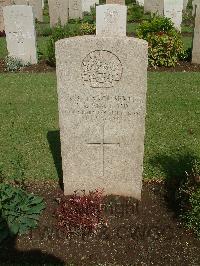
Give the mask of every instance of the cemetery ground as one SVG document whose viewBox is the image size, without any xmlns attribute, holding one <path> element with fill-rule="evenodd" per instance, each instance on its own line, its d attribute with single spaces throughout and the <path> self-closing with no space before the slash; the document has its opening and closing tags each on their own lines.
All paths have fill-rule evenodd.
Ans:
<svg viewBox="0 0 200 266">
<path fill-rule="evenodd" d="M 144 168 L 144 175 L 142 197 L 140 204 L 133 199 L 120 197 L 108 197 L 102 198 L 105 209 L 102 225 L 96 232 L 91 233 L 83 230 L 68 232 L 63 231 L 58 225 L 57 212 L 59 205 L 63 198 L 61 161 L 55 68 L 48 65 L 42 58 L 39 64 L 23 68 L 20 72 L 10 73 L 5 73 L 5 65 L 2 60 L 7 55 L 5 37 L 0 37 L 0 122 L 0 147 L 1 153 L 0 176 L 12 183 L 13 181 L 24 186 L 27 191 L 43 197 L 46 207 L 39 219 L 38 227 L 27 234 L 9 238 L 0 244 L 0 265 L 66 265 L 70 266 L 83 265 L 103 266 L 116 265 L 200 265 L 200 241 L 198 237 L 193 231 L 186 227 L 180 218 L 176 203 L 176 191 L 179 180 L 193 169 L 191 163 L 200 153 L 200 144 L 199 123 L 200 107 L 199 103 L 200 95 L 199 87 L 200 79 L 199 66 L 184 62 L 175 67 L 169 68 L 149 68 L 148 81 Z M 48 17 L 44 16 L 44 23 L 37 23 L 37 42 L 39 50 L 45 54 L 47 40 L 51 34 L 48 24 Z M 192 46 L 192 30 L 190 26 L 184 24 L 182 36 L 186 49 Z M 127 34 L 134 37 L 138 22 L 127 24 Z M 80 27 L 79 23 L 71 23 L 71 27 Z"/>
<path fill-rule="evenodd" d="M 200 148 L 198 144 L 200 140 L 198 119 L 199 115 L 199 91 L 200 73 L 148 73 L 148 93 L 146 127 L 145 156 L 144 183 L 141 203 L 137 206 L 134 200 L 122 198 L 105 199 L 106 204 L 113 204 L 115 208 L 105 213 L 108 226 L 104 226 L 95 234 L 72 233 L 66 236 L 58 227 L 55 213 L 63 193 L 60 187 L 62 180 L 57 106 L 56 83 L 56 73 L 50 73 L 14 73 L 4 74 L 0 76 L 1 104 L 1 150 L 2 172 L 7 178 L 14 176 L 19 179 L 25 179 L 27 190 L 43 197 L 47 206 L 40 218 L 38 228 L 25 235 L 19 236 L 15 239 L 9 239 L 1 246 L 0 261 L 8 265 L 15 263 L 42 265 L 42 263 L 57 265 L 96 265 L 132 265 L 150 264 L 161 265 L 167 261 L 168 265 L 198 265 L 200 258 L 199 252 L 200 242 L 194 233 L 190 230 L 186 229 L 176 214 L 173 191 L 173 181 L 182 176 L 189 168 L 190 159 L 194 156 L 199 154 Z"/>
</svg>

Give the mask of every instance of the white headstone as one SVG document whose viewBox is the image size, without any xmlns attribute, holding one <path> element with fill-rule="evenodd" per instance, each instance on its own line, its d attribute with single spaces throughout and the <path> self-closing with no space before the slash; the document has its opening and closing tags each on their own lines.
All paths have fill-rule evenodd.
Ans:
<svg viewBox="0 0 200 266">
<path fill-rule="evenodd" d="M 192 3 L 193 8 L 192 13 L 193 17 L 195 14 L 195 6 L 200 6 L 200 0 L 193 0 Z"/>
<path fill-rule="evenodd" d="M 161 15 L 162 17 L 164 10 L 164 0 L 144 0 L 144 12 L 151 12 L 153 14 Z"/>
<path fill-rule="evenodd" d="M 7 46 L 8 51 L 8 55 L 12 57 L 21 59 L 25 63 L 37 64 L 37 60 L 36 43 L 33 11 L 31 6 L 21 5 L 13 5 L 11 6 L 7 6 L 3 8 L 4 21 L 5 27 Z"/>
<path fill-rule="evenodd" d="M 4 27 L 3 12 L 3 7 L 11 5 L 11 0 L 0 0 L 0 32 L 3 32 L 4 31 Z"/>
<path fill-rule="evenodd" d="M 99 0 L 82 0 L 82 11 L 85 12 L 90 12 L 91 11 L 91 7 L 95 7 L 96 4 L 99 4 Z"/>
<path fill-rule="evenodd" d="M 124 36 L 122 37 L 83 36 L 60 40 L 56 44 L 56 64 L 59 106 L 59 115 L 61 139 L 62 160 L 64 187 L 64 192 L 66 195 L 71 194 L 76 190 L 93 191 L 98 188 L 104 189 L 106 194 L 112 194 L 130 196 L 140 199 L 141 195 L 143 164 L 144 144 L 146 101 L 147 79 L 147 52 L 148 46 L 146 41 Z"/>
<path fill-rule="evenodd" d="M 96 11 L 96 35 L 109 36 L 113 35 L 120 36 L 126 36 L 126 31 L 127 11 L 127 6 L 123 5 L 113 4 L 107 4 L 105 5 L 97 6 Z"/>
<path fill-rule="evenodd" d="M 27 5 L 28 4 L 28 0 L 13 0 L 13 4 L 18 5 Z"/>
<path fill-rule="evenodd" d="M 43 22 L 43 13 L 42 4 L 42 0 L 28 0 L 28 4 L 33 7 L 33 12 L 35 17 L 38 21 Z"/>
<path fill-rule="evenodd" d="M 68 21 L 68 12 L 69 4 L 68 0 L 48 0 L 49 9 L 50 23 L 51 28 L 60 22 L 63 27 Z"/>
<path fill-rule="evenodd" d="M 192 57 L 192 63 L 200 64 L 200 6 L 197 6 L 196 9 L 195 24 L 193 40 L 193 44 Z"/>
<path fill-rule="evenodd" d="M 164 3 L 164 16 L 170 18 L 174 24 L 176 29 L 180 31 L 181 31 L 182 16 L 183 6 L 183 0 L 175 0 L 177 1 L 171 0 L 165 0 Z"/>
<path fill-rule="evenodd" d="M 72 19 L 78 19 L 83 17 L 82 10 L 82 0 L 69 0 L 69 18 Z"/>
<path fill-rule="evenodd" d="M 188 4 L 188 0 L 183 0 L 183 10 L 186 10 Z"/>
<path fill-rule="evenodd" d="M 141 5 L 139 6 L 144 6 L 144 0 L 137 0 L 137 2 L 136 0 L 137 4 Z"/>
</svg>

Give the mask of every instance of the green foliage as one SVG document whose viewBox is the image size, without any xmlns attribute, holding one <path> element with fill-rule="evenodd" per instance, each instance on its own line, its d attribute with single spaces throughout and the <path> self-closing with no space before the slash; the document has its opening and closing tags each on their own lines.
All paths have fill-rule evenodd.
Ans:
<svg viewBox="0 0 200 266">
<path fill-rule="evenodd" d="M 143 7 L 138 6 L 140 5 L 132 4 L 134 5 L 129 5 L 128 8 L 127 19 L 129 23 L 142 20 L 143 18 L 144 12 Z"/>
<path fill-rule="evenodd" d="M 183 179 L 177 192 L 177 201 L 179 202 L 181 214 L 182 219 L 184 220 L 188 228 L 189 228 L 195 231 L 198 236 L 200 237 L 200 161 L 196 159 L 195 159 L 193 163 L 193 166 L 190 173 L 186 172 L 186 175 L 184 179 Z"/>
<path fill-rule="evenodd" d="M 21 61 L 23 60 L 9 56 L 8 55 L 5 59 L 6 70 L 12 72 L 20 70 L 22 67 L 27 66 L 30 64 L 28 63 L 26 64 Z"/>
<path fill-rule="evenodd" d="M 150 66 L 164 66 L 168 67 L 175 66 L 179 59 L 184 53 L 183 43 L 180 35 L 175 29 L 170 19 L 168 18 L 154 16 L 151 21 L 145 21 L 139 26 L 137 31 L 138 37 L 143 39 L 148 42 L 148 57 Z"/>
<path fill-rule="evenodd" d="M 0 229 L 0 234 L 8 235 L 8 232 L 5 232 L 5 222 L 7 227 L 7 231 L 12 234 L 22 234 L 27 233 L 31 229 L 37 227 L 37 223 L 40 215 L 42 211 L 45 207 L 45 205 L 42 198 L 31 194 L 29 194 L 20 188 L 15 187 L 9 184 L 3 183 L 0 186 L 0 212 L 1 216 Z"/>
<path fill-rule="evenodd" d="M 58 40 L 74 36 L 80 35 L 80 26 L 76 24 L 75 25 L 74 27 L 70 27 L 70 24 L 68 24 L 64 26 L 59 25 L 52 29 L 52 34 L 50 38 L 47 43 L 47 49 L 45 57 L 46 57 L 47 61 L 50 65 L 54 66 L 56 65 L 55 52 L 55 44 Z"/>
<path fill-rule="evenodd" d="M 96 28 L 94 24 L 84 23 L 82 23 L 80 27 L 80 31 L 81 35 L 91 35 L 95 34 Z"/>
</svg>

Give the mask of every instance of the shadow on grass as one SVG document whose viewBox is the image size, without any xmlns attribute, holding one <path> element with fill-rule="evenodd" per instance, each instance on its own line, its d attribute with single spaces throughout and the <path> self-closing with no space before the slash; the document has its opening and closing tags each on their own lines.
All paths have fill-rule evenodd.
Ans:
<svg viewBox="0 0 200 266">
<path fill-rule="evenodd" d="M 176 215 L 179 215 L 180 207 L 179 203 L 176 196 L 178 190 L 182 182 L 186 177 L 187 173 L 190 174 L 194 165 L 194 161 L 195 159 L 200 160 L 191 152 L 187 151 L 181 154 L 174 154 L 174 156 L 162 155 L 157 156 L 150 160 L 151 165 L 156 168 L 158 168 L 163 172 L 164 172 L 166 177 L 165 181 L 166 195 L 166 199 L 168 207 L 175 212 Z"/>
<path fill-rule="evenodd" d="M 58 177 L 59 177 L 59 184 L 62 190 L 63 190 L 63 180 L 62 163 L 61 150 L 60 135 L 60 131 L 58 130 L 54 131 L 49 131 L 47 134 L 47 138 L 52 155 L 53 156 L 54 164 L 56 168 Z"/>
<path fill-rule="evenodd" d="M 65 265 L 64 261 L 61 260 L 53 255 L 46 253 L 42 252 L 38 249 L 34 249 L 27 251 L 19 251 L 16 247 L 16 236 L 11 236 L 9 229 L 5 221 L 4 222 L 0 216 L 0 222 L 1 220 L 0 227 L 3 223 L 4 225 L 4 229 L 0 228 L 1 229 L 0 232 L 2 234 L 6 232 L 10 235 L 6 238 L 0 241 L 0 264 L 1 266 L 6 265 L 10 265 L 8 266 L 15 265 L 56 265 L 58 266 Z"/>
</svg>

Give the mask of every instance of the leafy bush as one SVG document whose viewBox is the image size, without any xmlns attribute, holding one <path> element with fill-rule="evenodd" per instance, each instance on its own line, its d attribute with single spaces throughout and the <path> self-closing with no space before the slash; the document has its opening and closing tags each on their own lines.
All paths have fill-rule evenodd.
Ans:
<svg viewBox="0 0 200 266">
<path fill-rule="evenodd" d="M 139 21 L 143 18 L 144 12 L 143 7 L 141 7 L 138 5 L 135 4 L 133 5 L 128 6 L 127 18 L 128 22 L 132 22 Z"/>
<path fill-rule="evenodd" d="M 148 57 L 150 66 L 166 66 L 168 67 L 175 66 L 178 61 L 180 57 L 184 55 L 184 51 L 183 44 L 180 34 L 176 31 L 173 24 L 169 18 L 154 16 L 150 21 L 146 21 L 141 24 L 138 29 L 137 32 L 138 37 L 143 39 L 148 42 Z"/>
<path fill-rule="evenodd" d="M 56 65 L 55 52 L 55 42 L 61 39 L 62 39 L 74 36 L 80 35 L 80 28 L 79 24 L 74 24 L 73 27 L 70 27 L 70 24 L 68 24 L 64 26 L 59 25 L 53 28 L 52 30 L 52 34 L 50 38 L 47 43 L 47 48 L 46 52 L 45 57 L 47 61 L 50 65 L 54 66 Z"/>
<path fill-rule="evenodd" d="M 13 72 L 16 71 L 20 70 L 21 68 L 29 65 L 29 63 L 26 63 L 26 64 L 20 59 L 9 56 L 8 55 L 5 59 L 6 70 L 9 71 Z"/>
<path fill-rule="evenodd" d="M 42 198 L 31 194 L 29 194 L 20 188 L 15 187 L 9 184 L 3 183 L 0 186 L 0 218 L 1 216 L 0 225 L 0 234 L 7 235 L 9 233 L 4 230 L 6 229 L 12 234 L 23 234 L 32 228 L 36 228 L 39 217 L 42 211 L 45 207 L 45 205 Z M 8 225 L 5 228 L 5 222 Z"/>
<path fill-rule="evenodd" d="M 95 34 L 96 28 L 94 24 L 84 23 L 82 23 L 80 27 L 81 36 L 82 35 L 91 35 Z"/>
<path fill-rule="evenodd" d="M 58 208 L 57 212 L 58 222 L 58 226 L 67 233 L 77 230 L 82 230 L 88 232 L 93 232 L 103 223 L 105 223 L 103 216 L 102 202 L 103 198 L 103 191 L 96 190 L 95 192 L 90 192 L 87 196 L 83 190 L 82 195 L 77 195 L 77 193 L 69 197 L 62 199 Z"/>
<path fill-rule="evenodd" d="M 178 203 L 179 203 L 181 215 L 182 218 L 185 222 L 187 226 L 188 227 L 196 232 L 199 237 L 200 237 L 200 163 L 198 160 L 194 160 L 193 165 L 192 171 L 190 173 L 186 173 L 185 177 L 182 181 L 177 192 L 176 197 Z"/>
</svg>

